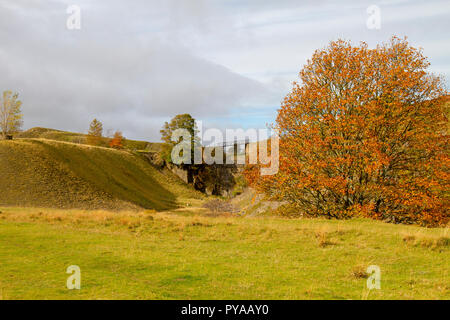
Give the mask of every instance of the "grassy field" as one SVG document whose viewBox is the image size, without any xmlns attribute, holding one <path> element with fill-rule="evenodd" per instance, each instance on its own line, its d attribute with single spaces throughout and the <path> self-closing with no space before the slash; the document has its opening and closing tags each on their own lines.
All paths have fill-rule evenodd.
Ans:
<svg viewBox="0 0 450 320">
<path fill-rule="evenodd" d="M 274 299 L 450 299 L 450 242 L 448 228 L 430 229 L 365 220 L 334 221 L 318 219 L 285 219 L 274 217 L 244 218 L 240 217 L 210 217 L 206 209 L 188 208 L 162 212 L 149 211 L 123 212 L 40 209 L 7 207 L 0 210 L 0 298 L 5 299 Z M 365 270 L 370 265 L 378 265 L 381 269 L 381 290 L 367 291 Z M 77 264 L 81 269 L 81 290 L 66 289 L 66 267 Z"/>
<path fill-rule="evenodd" d="M 155 168 L 142 156 L 136 153 L 111 149 L 43 139 L 21 139 L 10 141 L 0 141 L 0 205 L 92 209 L 124 209 L 141 208 L 163 210 L 175 208 L 183 204 L 185 198 L 199 198 L 203 196 L 184 183 L 168 171 L 162 171 Z"/>
</svg>

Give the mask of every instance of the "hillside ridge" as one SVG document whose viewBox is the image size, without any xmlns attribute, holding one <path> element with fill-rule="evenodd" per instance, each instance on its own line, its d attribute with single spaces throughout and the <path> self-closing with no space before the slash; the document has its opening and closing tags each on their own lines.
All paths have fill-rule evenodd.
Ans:
<svg viewBox="0 0 450 320">
<path fill-rule="evenodd" d="M 13 206 L 30 206 L 60 208 L 101 209 L 152 209 L 160 211 L 176 208 L 183 199 L 201 198 L 202 195 L 186 185 L 169 171 L 159 170 L 151 165 L 146 158 L 134 152 L 91 146 L 64 141 L 60 141 L 38 138 L 23 138 L 11 141 L 0 141 L 0 195 L 0 205 Z"/>
</svg>

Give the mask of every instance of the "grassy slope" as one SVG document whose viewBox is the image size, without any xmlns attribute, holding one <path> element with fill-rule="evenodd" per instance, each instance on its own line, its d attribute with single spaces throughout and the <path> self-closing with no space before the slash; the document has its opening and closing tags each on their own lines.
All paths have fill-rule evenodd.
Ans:
<svg viewBox="0 0 450 320">
<path fill-rule="evenodd" d="M 7 299 L 86 299 L 103 298 L 176 299 L 370 299 L 450 299 L 450 247 L 448 229 L 426 229 L 413 226 L 395 225 L 366 220 L 330 221 L 319 219 L 290 220 L 278 218 L 213 218 L 200 215 L 198 209 L 183 212 L 165 213 L 144 212 L 138 213 L 114 213 L 103 211 L 95 212 L 10 208 L 0 208 L 0 298 Z M 375 290 L 368 294 L 364 270 L 372 263 L 381 267 L 381 290 Z M 67 290 L 65 286 L 68 275 L 64 272 L 69 265 L 78 265 L 81 269 L 81 290 Z"/>
<path fill-rule="evenodd" d="M 159 210 L 174 208 L 182 198 L 197 198 L 201 196 L 188 187 L 183 185 L 179 180 L 169 173 L 162 173 L 153 167 L 142 157 L 125 151 L 60 142 L 42 139 L 22 139 L 11 141 L 0 141 L 0 205 L 11 205 L 64 208 L 99 208 L 112 209 L 129 208 L 137 206 Z"/>
<path fill-rule="evenodd" d="M 36 127 L 20 133 L 16 136 L 19 138 L 37 138 L 67 142 L 82 144 L 86 144 L 86 134 L 70 132 L 40 127 Z M 124 144 L 125 149 L 138 150 L 159 151 L 162 143 L 151 143 L 144 141 L 140 141 L 125 139 Z M 107 147 L 110 140 L 109 138 L 102 138 L 102 146 Z"/>
</svg>

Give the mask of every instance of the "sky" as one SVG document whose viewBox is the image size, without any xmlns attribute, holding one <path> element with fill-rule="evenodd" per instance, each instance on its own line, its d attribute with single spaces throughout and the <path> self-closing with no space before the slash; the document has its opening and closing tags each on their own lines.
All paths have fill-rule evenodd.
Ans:
<svg viewBox="0 0 450 320">
<path fill-rule="evenodd" d="M 160 141 L 159 131 L 164 122 L 181 113 L 189 113 L 203 124 L 203 128 L 234 129 L 264 128 L 274 122 L 280 103 L 292 88 L 292 82 L 298 80 L 298 73 L 316 49 L 325 48 L 332 40 L 345 39 L 356 45 L 362 40 L 373 47 L 389 40 L 392 36 L 407 37 L 411 45 L 422 48 L 431 63 L 430 72 L 444 76 L 448 87 L 450 76 L 450 0 L 413 1 L 401 0 L 386 1 L 270 0 L 97 0 L 93 1 L 17 0 L 0 0 L 0 91 L 11 90 L 18 92 L 23 103 L 24 129 L 37 126 L 79 132 L 87 132 L 91 119 L 97 118 L 102 122 L 106 135 L 120 129 L 126 138 L 150 141 Z M 366 22 L 375 16 L 370 6 L 379 8 L 379 29 Z M 66 11 L 73 4 L 79 8 L 79 28 L 74 27 L 74 11 Z"/>
</svg>

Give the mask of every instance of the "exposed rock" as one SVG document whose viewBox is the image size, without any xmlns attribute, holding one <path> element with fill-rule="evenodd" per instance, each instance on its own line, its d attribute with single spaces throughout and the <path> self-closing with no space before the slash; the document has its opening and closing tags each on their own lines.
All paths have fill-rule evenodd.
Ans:
<svg viewBox="0 0 450 320">
<path fill-rule="evenodd" d="M 235 213 L 239 212 L 239 208 L 234 206 L 230 201 L 222 200 L 218 199 L 214 199 L 214 200 L 209 201 L 204 204 L 203 207 L 211 210 L 212 212 L 217 213 Z"/>
<path fill-rule="evenodd" d="M 165 165 L 165 161 L 163 160 L 158 152 L 141 152 L 149 161 L 151 164 L 160 169 L 162 169 Z"/>
</svg>

